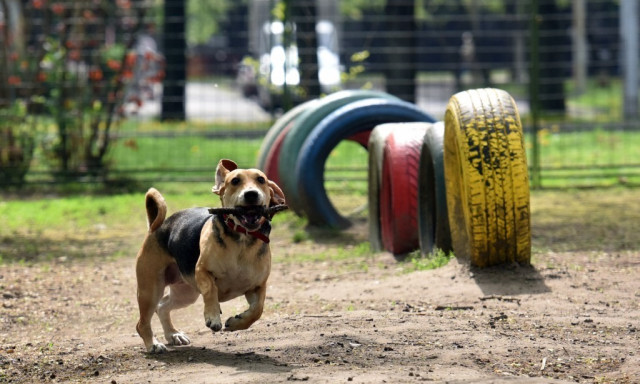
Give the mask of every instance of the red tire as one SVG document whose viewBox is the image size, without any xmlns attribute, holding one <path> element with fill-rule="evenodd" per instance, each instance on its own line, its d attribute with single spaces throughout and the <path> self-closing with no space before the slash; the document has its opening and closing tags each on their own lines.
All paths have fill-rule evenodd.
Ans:
<svg viewBox="0 0 640 384">
<path fill-rule="evenodd" d="M 263 171 L 267 176 L 269 180 L 273 181 L 280 186 L 281 184 L 281 180 L 278 169 L 279 158 L 282 147 L 282 145 L 287 134 L 294 124 L 292 120 L 284 127 L 281 130 L 273 141 L 265 157 Z"/>
<path fill-rule="evenodd" d="M 420 158 L 420 153 L 426 129 L 425 124 L 417 124 L 410 129 L 395 130 L 386 139 L 383 155 L 382 179 L 380 195 L 380 212 L 381 236 L 384 249 L 396 255 L 403 255 L 419 248 L 418 215 L 418 193 Z"/>
</svg>

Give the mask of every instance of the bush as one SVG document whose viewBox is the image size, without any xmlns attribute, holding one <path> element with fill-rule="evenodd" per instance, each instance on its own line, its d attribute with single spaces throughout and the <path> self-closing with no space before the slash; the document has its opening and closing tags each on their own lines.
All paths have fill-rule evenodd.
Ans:
<svg viewBox="0 0 640 384">
<path fill-rule="evenodd" d="M 135 7 L 129 0 L 98 0 L 89 2 L 61 2 L 27 1 L 22 10 L 22 32 L 15 27 L 6 27 L 2 34 L 3 48 L 15 65 L 0 69 L 10 89 L 0 89 L 0 97 L 5 94 L 9 103 L 27 105 L 27 113 L 42 116 L 53 121 L 52 127 L 45 131 L 42 152 L 55 177 L 63 180 L 80 177 L 105 177 L 108 170 L 107 155 L 113 131 L 117 126 L 127 106 L 134 109 L 142 105 L 141 87 L 130 87 L 136 82 L 158 82 L 162 77 L 161 56 L 154 51 L 137 52 L 134 48 L 138 34 L 144 27 L 144 7 Z M 33 153 L 34 131 L 24 127 L 18 129 L 12 123 L 11 127 L 2 127 L 0 166 L 10 168 L 14 162 L 22 161 L 22 166 L 11 171 L 14 178 L 24 174 Z M 11 115 L 9 121 L 19 121 L 21 117 L 15 108 L 7 108 L 5 114 Z M 21 43 L 15 43 L 10 34 L 22 34 Z M 152 72 L 144 69 L 152 65 L 158 69 Z M 21 155 L 17 156 L 16 148 L 22 145 Z"/>
</svg>

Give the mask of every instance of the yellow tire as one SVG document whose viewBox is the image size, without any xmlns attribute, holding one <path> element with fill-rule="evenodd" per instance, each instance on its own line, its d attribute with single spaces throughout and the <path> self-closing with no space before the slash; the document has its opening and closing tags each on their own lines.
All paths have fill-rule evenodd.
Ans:
<svg viewBox="0 0 640 384">
<path fill-rule="evenodd" d="M 456 256 L 469 260 L 472 265 L 481 267 L 514 262 L 529 265 L 531 252 L 529 181 L 522 126 L 515 102 L 506 91 L 488 88 L 457 93 L 450 99 L 445 115 L 444 161 L 447 202 L 453 249 Z"/>
</svg>

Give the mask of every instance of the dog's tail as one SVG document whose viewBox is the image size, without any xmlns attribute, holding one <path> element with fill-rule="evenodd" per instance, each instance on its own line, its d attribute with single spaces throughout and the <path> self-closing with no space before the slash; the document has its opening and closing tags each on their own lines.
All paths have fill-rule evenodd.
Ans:
<svg viewBox="0 0 640 384">
<path fill-rule="evenodd" d="M 164 221 L 166 216 L 167 208 L 166 202 L 160 192 L 154 188 L 150 188 L 145 196 L 145 200 L 148 226 L 149 232 L 153 232 L 159 228 Z"/>
</svg>

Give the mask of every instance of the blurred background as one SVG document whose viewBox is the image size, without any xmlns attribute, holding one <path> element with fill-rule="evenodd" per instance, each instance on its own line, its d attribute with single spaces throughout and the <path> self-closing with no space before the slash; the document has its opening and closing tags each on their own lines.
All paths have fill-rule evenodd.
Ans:
<svg viewBox="0 0 640 384">
<path fill-rule="evenodd" d="M 640 166 L 638 2 L 634 0 L 125 0 L 108 1 L 0 0 L 0 189 L 61 183 L 144 184 L 155 181 L 183 182 L 212 180 L 215 165 L 220 157 L 235 159 L 241 167 L 254 166 L 262 139 L 277 118 L 300 103 L 344 89 L 373 89 L 385 91 L 415 104 L 438 119 L 443 118 L 449 98 L 458 91 L 486 86 L 507 90 L 515 99 L 525 128 L 532 187 L 569 187 L 640 184 Z M 366 151 L 355 143 L 338 145 L 327 164 L 326 181 L 336 188 L 366 189 Z"/>
</svg>

